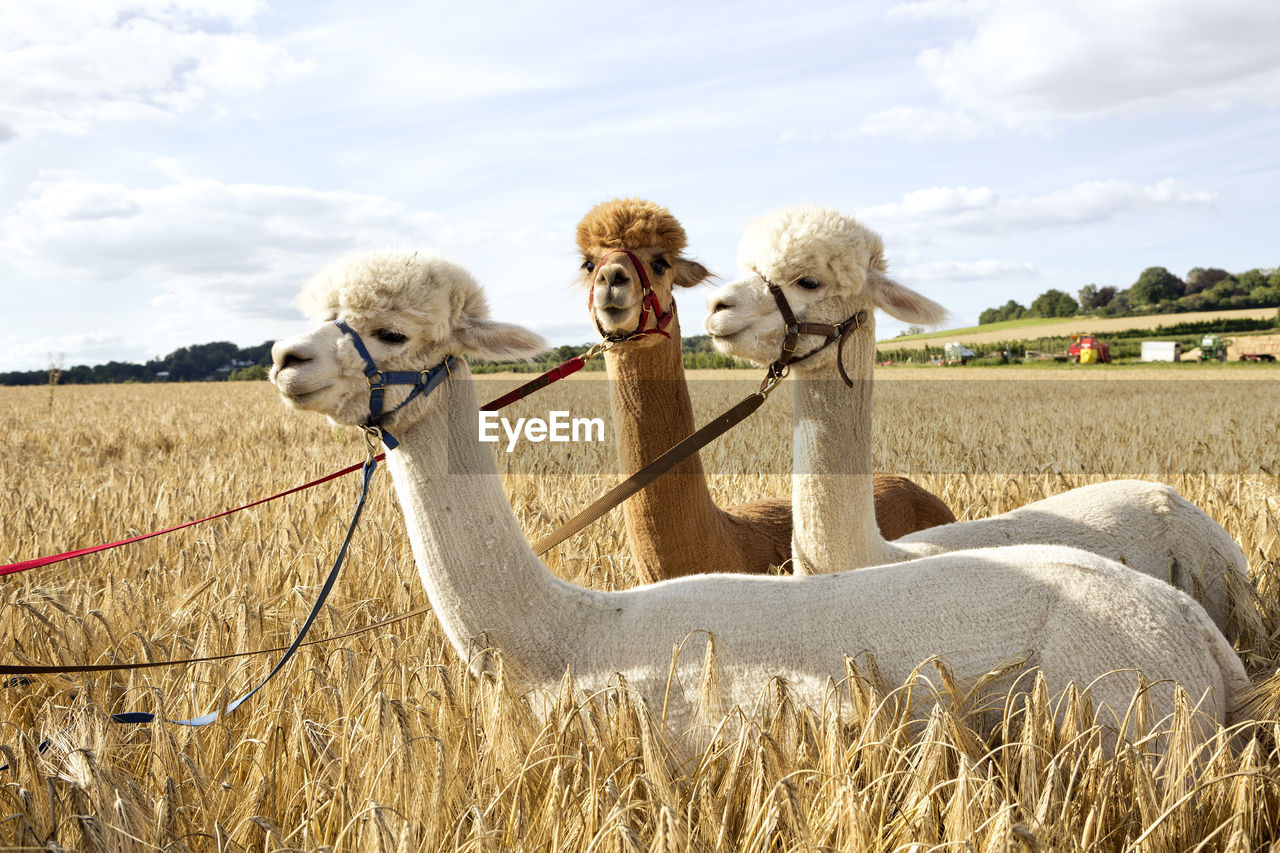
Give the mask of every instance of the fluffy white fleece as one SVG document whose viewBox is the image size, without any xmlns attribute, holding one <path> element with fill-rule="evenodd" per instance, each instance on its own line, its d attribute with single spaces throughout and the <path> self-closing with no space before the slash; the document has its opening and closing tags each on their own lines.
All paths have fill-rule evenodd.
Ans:
<svg viewBox="0 0 1280 853">
<path fill-rule="evenodd" d="M 482 287 L 465 267 L 431 252 L 399 249 L 387 249 L 348 254 L 323 269 L 305 284 L 296 301 L 305 316 L 318 323 L 342 317 L 370 343 L 368 332 L 387 330 L 407 335 L 411 342 L 396 355 L 411 360 L 426 354 L 425 346 L 453 337 L 455 344 L 452 355 L 480 355 L 495 359 L 514 359 L 545 349 L 545 342 L 531 333 L 514 336 L 520 349 L 505 349 L 500 343 L 513 337 L 509 334 L 490 337 L 489 306 Z M 423 280 L 439 282 L 448 286 L 422 288 Z"/>
<path fill-rule="evenodd" d="M 881 237 L 855 220 L 833 209 L 805 205 L 787 208 L 749 222 L 739 245 L 738 262 L 740 267 L 758 272 L 782 287 L 801 276 L 813 276 L 824 282 L 836 282 L 853 293 L 868 292 L 877 305 L 895 316 L 908 314 L 912 323 L 935 325 L 945 320 L 947 313 L 942 306 L 886 278 L 888 265 Z"/>
</svg>

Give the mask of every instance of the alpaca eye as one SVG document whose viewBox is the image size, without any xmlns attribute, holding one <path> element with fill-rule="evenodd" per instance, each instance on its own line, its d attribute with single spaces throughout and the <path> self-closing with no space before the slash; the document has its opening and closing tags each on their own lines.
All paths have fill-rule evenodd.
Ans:
<svg viewBox="0 0 1280 853">
<path fill-rule="evenodd" d="M 797 279 L 795 283 L 802 288 L 808 290 L 818 290 L 822 285 L 820 281 L 811 277 L 805 276 Z"/>
<path fill-rule="evenodd" d="M 399 344 L 404 343 L 407 339 L 407 335 L 387 329 L 379 329 L 373 335 L 380 341 L 387 344 Z"/>
<path fill-rule="evenodd" d="M 587 260 L 582 264 L 582 268 L 589 273 L 595 272 L 596 265 L 594 261 Z"/>
<path fill-rule="evenodd" d="M 666 271 L 670 269 L 670 264 L 659 257 L 651 262 L 651 267 L 655 275 L 663 275 Z"/>
</svg>

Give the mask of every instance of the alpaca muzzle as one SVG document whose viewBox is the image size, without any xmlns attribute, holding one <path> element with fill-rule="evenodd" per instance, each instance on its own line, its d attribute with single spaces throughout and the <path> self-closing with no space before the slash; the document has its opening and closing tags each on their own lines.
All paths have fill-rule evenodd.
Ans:
<svg viewBox="0 0 1280 853">
<path fill-rule="evenodd" d="M 629 307 L 614 304 L 614 289 L 625 283 L 617 279 L 619 273 L 625 274 L 625 268 L 620 264 L 615 264 L 619 269 L 606 274 L 606 262 L 618 255 L 625 256 L 631 263 L 642 285 L 641 310 L 636 327 L 630 331 L 607 332 L 603 327 L 596 313 L 596 290 L 599 285 L 595 283 L 589 288 L 588 307 L 597 330 L 603 340 L 616 342 L 633 340 L 652 334 L 659 334 L 670 339 L 666 328 L 674 317 L 676 308 L 673 299 L 670 309 L 664 312 L 653 289 L 643 263 L 634 253 L 624 249 L 609 251 L 597 264 L 598 277 L 605 278 L 607 304 L 600 305 L 603 310 Z M 650 311 L 653 315 L 655 324 L 653 328 L 646 328 Z M 625 284 L 630 284 L 628 275 Z"/>
</svg>

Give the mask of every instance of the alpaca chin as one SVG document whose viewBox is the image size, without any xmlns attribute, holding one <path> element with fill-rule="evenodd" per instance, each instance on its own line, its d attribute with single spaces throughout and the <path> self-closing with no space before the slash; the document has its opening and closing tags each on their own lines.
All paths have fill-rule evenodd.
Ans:
<svg viewBox="0 0 1280 853">
<path fill-rule="evenodd" d="M 720 353 L 765 367 L 774 361 L 781 351 L 782 335 L 774 328 L 761 328 L 755 325 L 749 325 L 730 332 L 717 334 L 712 331 L 709 317 L 706 329 L 711 334 L 713 347 Z"/>
<path fill-rule="evenodd" d="M 608 334 L 620 334 L 633 331 L 639 319 L 640 310 L 637 304 L 633 303 L 627 306 L 609 307 L 597 307 L 594 313 L 601 328 Z"/>
<path fill-rule="evenodd" d="M 307 411 L 323 411 L 324 394 L 332 388 L 332 383 L 317 384 L 297 375 L 297 371 L 287 369 L 273 370 L 270 380 L 279 392 L 284 402 L 292 408 Z"/>
</svg>

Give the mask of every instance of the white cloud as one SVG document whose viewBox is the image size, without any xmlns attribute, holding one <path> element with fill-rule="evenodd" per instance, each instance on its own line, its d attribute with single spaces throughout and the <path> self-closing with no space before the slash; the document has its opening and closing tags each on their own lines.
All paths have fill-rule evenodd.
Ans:
<svg viewBox="0 0 1280 853">
<path fill-rule="evenodd" d="M 1051 3 L 1028 3 L 1021 0 L 983 0 L 979 2 L 934 2 L 899 4 L 890 15 L 897 18 L 962 17 L 971 23 L 971 32 L 947 46 L 920 52 L 917 65 L 953 111 L 1004 126 L 1042 128 L 1067 119 L 1138 111 L 1224 108 L 1244 104 L 1280 104 L 1280 63 L 1275 62 L 1275 36 L 1280 30 L 1280 4 L 1253 0 L 1118 0 L 1074 0 Z"/>
<path fill-rule="evenodd" d="M 301 70 L 282 48 L 267 43 L 246 29 L 263 4 L 246 0 L 84 0 L 52 4 L 0 3 L 0 109 L 15 132 L 31 136 L 45 132 L 83 133 L 101 122 L 144 119 L 164 119 L 214 105 L 228 92 L 259 88 L 272 78 Z"/>
<path fill-rule="evenodd" d="M 879 224 L 910 229 L 948 230 L 969 233 L 999 233 L 1103 222 L 1120 216 L 1180 208 L 1213 206 L 1216 196 L 1211 192 L 1189 190 L 1170 177 L 1150 186 L 1122 180 L 1082 182 L 1041 195 L 1004 198 L 988 187 L 937 187 L 914 191 L 905 195 L 902 201 L 863 209 L 857 215 L 875 227 Z"/>
<path fill-rule="evenodd" d="M 919 2 L 904 2 L 895 4 L 887 10 L 886 15 L 889 19 L 901 19 L 915 21 L 935 19 L 964 17 L 973 13 L 974 3 L 970 0 L 919 0 Z"/>
<path fill-rule="evenodd" d="M 941 110 L 918 107 L 899 106 L 869 114 L 855 129 L 841 135 L 846 138 L 861 136 L 892 136 L 905 138 L 913 143 L 934 139 L 957 141 L 975 138 L 987 132 L 989 124 L 962 110 Z"/>
<path fill-rule="evenodd" d="M 974 188 L 962 187 L 936 187 L 912 191 L 904 195 L 903 201 L 894 208 L 901 216 L 939 216 L 995 207 L 999 202 L 999 195 L 989 187 L 978 187 Z"/>
<path fill-rule="evenodd" d="M 123 186 L 114 184 L 82 183 L 71 181 L 62 181 L 46 186 L 37 205 L 44 207 L 44 212 L 49 218 L 65 220 L 96 219 L 133 216 L 141 212 L 138 204 Z"/>
<path fill-rule="evenodd" d="M 901 276 L 903 281 L 918 282 L 951 281 L 978 281 L 1002 279 L 1018 279 L 1036 277 L 1039 273 L 1035 266 L 1027 262 L 1006 261 L 995 259 L 984 259 L 976 261 L 939 260 L 908 264 L 893 274 Z"/>
<path fill-rule="evenodd" d="M 23 335 L 7 335 L 0 338 L 0 348 L 12 353 L 27 353 L 21 359 L 21 365 L 13 368 L 19 370 L 41 369 L 53 365 L 64 369 L 74 365 L 101 363 L 128 358 L 141 362 L 152 356 L 145 343 L 136 336 L 128 336 L 114 331 L 94 331 L 94 332 L 39 336 Z"/>
<path fill-rule="evenodd" d="M 1007 213 L 1007 222 L 1011 227 L 1033 228 L 1106 221 L 1122 214 L 1147 213 L 1169 208 L 1213 206 L 1216 196 L 1213 192 L 1189 190 L 1175 179 L 1167 178 L 1155 184 L 1145 186 L 1122 180 L 1095 181 L 1080 183 L 1041 196 L 1012 198 L 1003 206 Z"/>
<path fill-rule="evenodd" d="M 497 315 L 559 332 L 576 328 L 573 338 L 589 339 L 591 333 L 585 310 L 565 310 L 565 303 L 546 294 L 567 294 L 575 270 L 570 223 L 547 224 L 519 208 L 487 213 L 482 221 L 420 210 L 376 195 L 264 184 L 230 184 L 187 175 L 178 163 L 163 162 L 163 186 L 143 188 L 89 181 L 71 173 L 50 173 L 27 188 L 26 196 L 0 215 L 0 281 L 15 283 L 5 306 L 24 318 L 24 328 L 0 337 L 0 352 L 8 353 L 0 369 L 40 369 L 48 352 L 67 354 L 67 364 L 93 363 L 115 358 L 138 360 L 184 345 L 211 340 L 235 340 L 243 344 L 301 331 L 293 298 L 302 282 L 339 254 L 387 246 L 410 246 L 441 252 L 467 265 L 487 287 Z M 118 337 L 119 328 L 146 329 L 136 340 Z"/>
<path fill-rule="evenodd" d="M 157 189 L 136 189 L 57 176 L 32 185 L 27 196 L 0 218 L 0 251 L 30 274 L 150 285 L 161 301 L 187 304 L 192 310 L 213 311 L 224 310 L 243 315 L 293 317 L 289 301 L 300 280 L 315 269 L 317 260 L 360 247 L 396 244 L 419 244 L 442 231 L 438 215 L 408 210 L 396 202 L 374 196 L 255 184 L 226 184 L 190 177 Z"/>
</svg>

